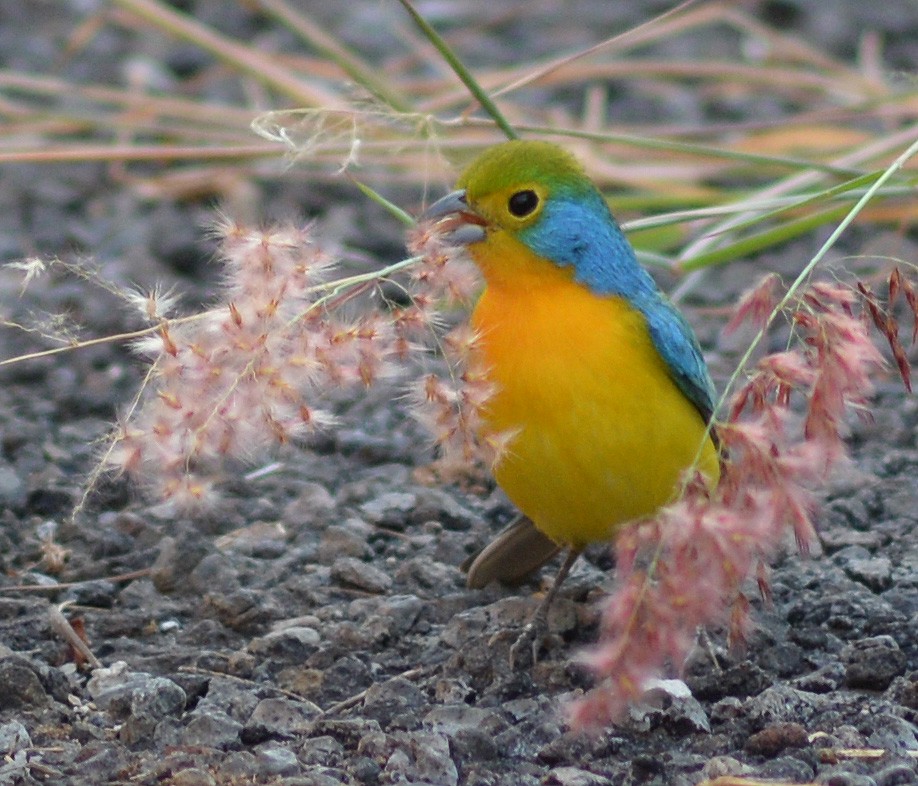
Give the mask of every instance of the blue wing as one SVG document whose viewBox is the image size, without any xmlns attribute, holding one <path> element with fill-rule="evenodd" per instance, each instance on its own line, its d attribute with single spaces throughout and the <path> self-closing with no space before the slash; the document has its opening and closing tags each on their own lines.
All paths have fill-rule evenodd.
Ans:
<svg viewBox="0 0 918 786">
<path fill-rule="evenodd" d="M 698 410 L 707 424 L 713 414 L 716 397 L 716 392 L 696 337 L 690 325 L 672 303 L 657 290 L 653 295 L 642 297 L 637 305 L 646 318 L 651 337 L 658 351 L 665 361 L 676 384 Z"/>
</svg>

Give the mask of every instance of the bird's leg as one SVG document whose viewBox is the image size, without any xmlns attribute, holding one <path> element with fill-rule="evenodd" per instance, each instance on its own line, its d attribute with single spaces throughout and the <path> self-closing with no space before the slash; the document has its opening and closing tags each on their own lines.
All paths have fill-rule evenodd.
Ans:
<svg viewBox="0 0 918 786">
<path fill-rule="evenodd" d="M 545 636 L 548 626 L 548 612 L 551 604 L 561 585 L 579 556 L 583 549 L 571 547 L 568 551 L 552 585 L 542 600 L 532 618 L 510 649 L 510 661 L 512 669 L 536 663 L 538 648 Z"/>
</svg>

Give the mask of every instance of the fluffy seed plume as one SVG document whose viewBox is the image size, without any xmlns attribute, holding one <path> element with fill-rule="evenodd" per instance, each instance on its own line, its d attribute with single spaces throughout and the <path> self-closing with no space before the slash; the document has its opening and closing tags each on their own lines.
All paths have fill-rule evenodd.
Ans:
<svg viewBox="0 0 918 786">
<path fill-rule="evenodd" d="M 445 379 L 430 377 L 418 381 L 414 395 L 418 417 L 429 425 L 445 461 L 472 463 L 481 455 L 492 461 L 502 448 L 501 439 L 477 440 L 482 408 L 491 391 L 485 376 L 473 368 L 475 336 L 464 327 L 444 336 L 440 313 L 444 306 L 467 304 L 479 286 L 472 264 L 452 256 L 432 231 L 422 228 L 412 231 L 409 245 L 420 260 L 408 273 L 409 304 L 386 311 L 366 311 L 348 320 L 339 315 L 342 302 L 377 283 L 371 274 L 361 283 L 338 287 L 328 277 L 334 262 L 312 242 L 309 228 L 284 225 L 255 231 L 222 218 L 214 229 L 225 278 L 218 304 L 202 314 L 173 318 L 174 299 L 168 292 L 132 293 L 127 300 L 157 329 L 135 345 L 153 363 L 144 391 L 130 414 L 124 416 L 106 460 L 109 465 L 127 473 L 155 496 L 181 508 L 200 508 L 215 500 L 220 474 L 228 460 L 254 460 L 273 446 L 281 445 L 333 421 L 330 414 L 313 404 L 321 390 L 351 386 L 368 386 L 401 372 L 406 361 L 430 344 L 443 347 L 450 370 Z"/>
<path fill-rule="evenodd" d="M 447 305 L 457 304 L 468 305 L 480 288 L 480 278 L 474 265 L 467 259 L 445 244 L 437 231 L 437 226 L 421 225 L 409 231 L 407 242 L 408 250 L 421 258 L 420 264 L 412 270 L 412 279 L 435 299 L 445 301 Z"/>
<path fill-rule="evenodd" d="M 789 316 L 798 340 L 791 350 L 764 357 L 726 405 L 727 421 L 716 426 L 726 458 L 719 487 L 712 493 L 697 478 L 687 483 L 684 496 L 652 520 L 625 530 L 616 540 L 616 585 L 603 610 L 599 644 L 582 657 L 598 678 L 598 686 L 571 707 L 572 723 L 580 728 L 615 721 L 669 668 L 680 668 L 694 644 L 698 626 L 726 624 L 731 640 L 742 644 L 751 621 L 744 585 L 752 578 L 767 597 L 766 561 L 780 548 L 788 532 L 793 532 L 800 550 L 805 553 L 816 535 L 812 520 L 818 489 L 848 454 L 844 439 L 848 411 L 865 407 L 873 389 L 871 378 L 886 364 L 867 332 L 867 322 L 855 313 L 859 300 L 856 291 L 833 284 L 814 283 L 798 299 Z M 775 307 L 774 280 L 767 280 L 740 301 L 739 312 L 762 327 L 761 317 Z M 891 333 L 887 319 L 872 318 L 886 337 Z M 865 296 L 860 302 L 871 315 L 878 306 Z"/>
<path fill-rule="evenodd" d="M 218 473 L 228 459 L 252 460 L 274 445 L 283 444 L 331 421 L 331 415 L 310 403 L 311 394 L 322 387 L 372 382 L 387 373 L 393 333 L 381 317 L 369 315 L 353 323 L 340 321 L 316 305 L 322 283 L 332 263 L 312 242 L 308 230 L 290 225 L 254 231 L 223 220 L 216 229 L 226 279 L 219 303 L 200 315 L 167 321 L 163 295 L 138 295 L 136 304 L 148 319 L 160 322 L 159 329 L 136 345 L 139 351 L 153 360 L 150 378 L 137 408 L 122 424 L 107 461 L 179 508 L 198 507 L 213 501 Z"/>
<path fill-rule="evenodd" d="M 496 391 L 478 351 L 479 336 L 464 322 L 442 337 L 438 342 L 448 369 L 444 374 L 426 374 L 411 385 L 409 392 L 413 413 L 431 434 L 439 455 L 434 467 L 441 479 L 467 476 L 480 467 L 493 468 L 512 448 L 513 432 L 488 432 L 485 421 L 487 404 Z M 422 289 L 426 301 L 467 306 L 481 287 L 481 280 L 476 268 L 462 253 L 444 244 L 436 226 L 421 226 L 409 233 L 408 248 L 422 260 L 413 275 L 413 287 Z"/>
</svg>

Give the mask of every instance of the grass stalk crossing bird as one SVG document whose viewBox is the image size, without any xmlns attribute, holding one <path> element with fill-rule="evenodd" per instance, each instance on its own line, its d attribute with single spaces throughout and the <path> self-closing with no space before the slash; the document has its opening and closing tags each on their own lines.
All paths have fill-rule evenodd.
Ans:
<svg viewBox="0 0 918 786">
<path fill-rule="evenodd" d="M 714 485 L 720 475 L 716 437 L 706 428 L 714 410 L 715 390 L 692 328 L 637 261 L 632 248 L 610 213 L 606 200 L 570 152 L 545 141 L 510 141 L 489 149 L 473 161 L 458 180 L 458 190 L 435 202 L 425 218 L 447 222 L 446 241 L 465 248 L 484 276 L 485 286 L 470 320 L 480 336 L 477 349 L 496 392 L 487 403 L 484 416 L 486 434 L 514 433 L 505 453 L 494 468 L 495 479 L 523 514 L 468 565 L 468 584 L 476 588 L 496 579 L 517 581 L 563 548 L 568 551 L 559 574 L 529 627 L 530 633 L 545 625 L 549 603 L 580 552 L 590 543 L 611 540 L 622 525 L 650 516 L 678 495 L 685 471 L 694 466 Z"/>
</svg>

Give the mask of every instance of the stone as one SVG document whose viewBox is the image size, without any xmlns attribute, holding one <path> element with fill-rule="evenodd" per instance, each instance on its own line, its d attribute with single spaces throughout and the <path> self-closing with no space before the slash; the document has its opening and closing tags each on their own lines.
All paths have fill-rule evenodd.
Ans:
<svg viewBox="0 0 918 786">
<path fill-rule="evenodd" d="M 709 759 L 702 768 L 701 774 L 705 780 L 715 780 L 718 778 L 726 776 L 742 776 L 747 774 L 752 770 L 749 766 L 730 756 L 715 756 Z"/>
<path fill-rule="evenodd" d="M 21 507 L 25 504 L 27 497 L 27 487 L 23 480 L 13 467 L 4 462 L 0 463 L 0 508 L 17 508 Z"/>
<path fill-rule="evenodd" d="M 468 530 L 481 519 L 463 506 L 452 496 L 444 490 L 436 487 L 426 487 L 419 490 L 417 494 L 417 501 L 412 516 L 414 522 L 422 522 L 429 519 L 439 522 L 446 530 L 461 531 Z"/>
<path fill-rule="evenodd" d="M 15 720 L 0 725 L 0 755 L 5 756 L 9 756 L 19 751 L 31 747 L 32 743 L 29 733 L 25 726 L 20 722 Z"/>
<path fill-rule="evenodd" d="M 745 704 L 745 713 L 749 721 L 762 728 L 772 724 L 786 722 L 798 722 L 805 725 L 824 701 L 820 696 L 803 692 L 784 685 L 776 685 L 749 699 Z"/>
<path fill-rule="evenodd" d="M 815 775 L 814 767 L 809 763 L 793 756 L 783 756 L 767 761 L 759 766 L 753 768 L 752 779 L 758 778 L 791 783 L 809 783 Z"/>
<path fill-rule="evenodd" d="M 190 767 L 175 772 L 169 779 L 170 786 L 217 786 L 217 782 L 213 775 L 206 770 L 198 767 Z"/>
<path fill-rule="evenodd" d="M 402 677 L 395 677 L 380 683 L 374 683 L 367 690 L 364 698 L 363 709 L 365 717 L 377 720 L 384 729 L 402 716 L 407 716 L 408 720 L 403 719 L 396 724 L 402 727 L 419 725 L 420 710 L 426 703 L 426 696 L 415 684 Z"/>
<path fill-rule="evenodd" d="M 730 696 L 741 697 L 754 696 L 770 686 L 772 682 L 771 676 L 757 665 L 747 659 L 720 670 L 706 668 L 687 673 L 685 679 L 693 695 L 699 699 L 715 701 Z"/>
<path fill-rule="evenodd" d="M 806 692 L 825 694 L 835 690 L 843 684 L 845 675 L 845 668 L 840 662 L 833 661 L 810 673 L 803 675 L 792 681 L 792 686 Z"/>
<path fill-rule="evenodd" d="M 805 728 L 799 724 L 791 722 L 770 724 L 760 731 L 748 736 L 744 748 L 748 753 L 772 757 L 787 748 L 805 748 L 808 744 L 808 734 Z"/>
<path fill-rule="evenodd" d="M 450 755 L 449 742 L 445 736 L 431 732 L 408 732 L 395 735 L 396 749 L 389 757 L 384 768 L 387 777 L 394 781 L 421 782 L 435 784 L 439 786 L 455 786 L 458 782 L 458 771 Z"/>
<path fill-rule="evenodd" d="M 86 687 L 97 707 L 112 714 L 115 718 L 124 721 L 120 734 L 123 741 L 129 745 L 151 737 L 157 724 L 167 716 L 180 714 L 184 708 L 187 698 L 184 690 L 171 680 L 141 672 L 131 671 L 124 662 L 116 662 L 110 667 L 96 669 Z"/>
<path fill-rule="evenodd" d="M 161 720 L 169 716 L 178 716 L 184 709 L 187 698 L 183 689 L 169 679 L 158 677 L 151 677 L 147 680 L 139 683 L 130 694 L 129 716 L 125 721 L 120 732 L 121 739 L 129 745 L 148 739 Z"/>
<path fill-rule="evenodd" d="M 339 741 L 328 735 L 322 735 L 317 737 L 311 737 L 303 740 L 299 750 L 299 756 L 305 765 L 318 764 L 328 764 L 339 760 L 344 756 L 345 748 Z"/>
<path fill-rule="evenodd" d="M 873 775 L 877 786 L 913 786 L 918 780 L 918 774 L 916 774 L 916 768 L 918 768 L 914 759 L 908 759 L 910 760 L 894 762 Z"/>
<path fill-rule="evenodd" d="M 258 774 L 263 777 L 282 777 L 296 775 L 300 773 L 302 769 L 295 753 L 287 748 L 277 743 L 271 742 L 257 747 L 255 751 L 256 766 Z"/>
<path fill-rule="evenodd" d="M 222 779 L 230 783 L 244 783 L 254 781 L 258 769 L 255 755 L 248 751 L 230 751 L 219 763 L 218 771 Z"/>
<path fill-rule="evenodd" d="M 892 561 L 886 557 L 872 557 L 865 559 L 852 559 L 845 566 L 845 572 L 854 580 L 863 584 L 874 592 L 881 592 L 889 588 L 892 583 Z"/>
<path fill-rule="evenodd" d="M 320 635 L 314 628 L 303 626 L 294 626 L 270 632 L 260 637 L 252 639 L 248 646 L 248 650 L 253 654 L 265 658 L 269 658 L 286 662 L 303 662 L 314 652 L 320 642 Z"/>
<path fill-rule="evenodd" d="M 371 564 L 352 557 L 338 557 L 331 567 L 331 579 L 341 585 L 358 589 L 375 594 L 385 593 L 392 587 L 392 579 L 388 573 Z"/>
<path fill-rule="evenodd" d="M 826 769 L 822 770 L 817 777 L 815 782 L 820 785 L 833 786 L 876 786 L 876 781 L 871 777 L 865 774 L 852 771 L 856 764 L 848 762 Z"/>
<path fill-rule="evenodd" d="M 299 527 L 313 526 L 326 523 L 331 516 L 335 508 L 335 500 L 327 489 L 319 483 L 309 481 L 302 483 L 298 496 L 287 504 L 283 512 L 283 519 Z"/>
<path fill-rule="evenodd" d="M 462 704 L 449 704 L 434 707 L 424 716 L 423 721 L 424 726 L 435 732 L 451 737 L 455 736 L 460 731 L 471 729 L 484 729 L 492 733 L 503 730 L 507 724 L 496 711 Z"/>
<path fill-rule="evenodd" d="M 858 640 L 850 643 L 841 651 L 841 660 L 845 667 L 845 684 L 849 687 L 883 691 L 888 687 L 894 678 L 903 674 L 907 664 L 907 657 L 892 637 L 883 635 Z"/>
<path fill-rule="evenodd" d="M 572 766 L 556 767 L 550 771 L 543 782 L 551 786 L 607 786 L 610 782 L 605 776 Z"/>
<path fill-rule="evenodd" d="M 174 537 L 168 536 L 162 539 L 159 545 L 159 553 L 151 570 L 151 578 L 157 590 L 165 594 L 178 590 L 187 590 L 188 577 L 208 552 L 208 546 L 199 538 L 185 538 L 180 541 Z"/>
<path fill-rule="evenodd" d="M 914 724 L 907 720 L 888 713 L 881 713 L 871 717 L 870 728 L 867 740 L 869 746 L 892 752 L 901 753 L 918 750 L 918 727 Z"/>
<path fill-rule="evenodd" d="M 245 724 L 247 730 L 254 728 L 261 730 L 265 736 L 280 737 L 291 737 L 306 733 L 312 720 L 321 714 L 321 709 L 316 705 L 305 700 L 299 701 L 283 698 L 267 698 L 260 701 Z"/>
<path fill-rule="evenodd" d="M 238 746 L 243 725 L 225 713 L 218 710 L 197 708 L 191 715 L 182 735 L 184 744 L 192 746 L 204 746 L 224 750 Z"/>
<path fill-rule="evenodd" d="M 362 531 L 370 529 L 363 522 L 359 522 L 363 527 L 348 526 L 348 521 L 343 525 L 333 525 L 326 528 L 323 533 L 318 547 L 317 556 L 320 562 L 327 564 L 333 563 L 338 557 L 350 557 L 361 560 L 368 559 L 372 556 L 372 550 L 367 540 L 367 532 Z"/>
<path fill-rule="evenodd" d="M 418 504 L 418 496 L 411 492 L 394 491 L 384 493 L 360 505 L 360 512 L 369 523 L 400 531 L 405 529 L 411 514 Z"/>
<path fill-rule="evenodd" d="M 82 746 L 74 762 L 84 771 L 92 773 L 97 783 L 113 783 L 119 780 L 119 776 L 128 767 L 129 755 L 125 747 L 113 741 L 99 739 Z"/>
<path fill-rule="evenodd" d="M 19 656 L 12 656 L 0 660 L 0 707 L 11 709 L 38 707 L 46 704 L 49 699 L 37 673 L 31 666 L 28 660 Z"/>
</svg>

